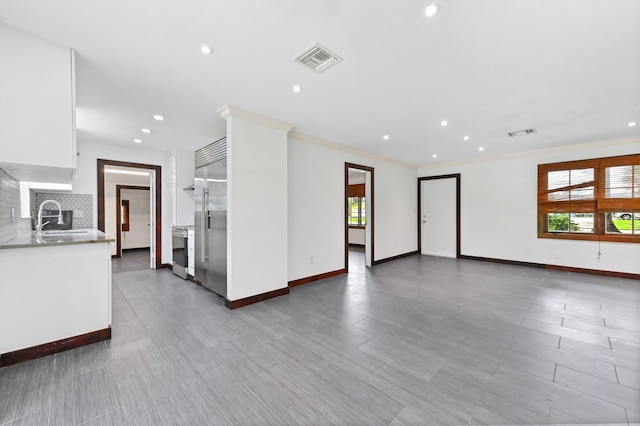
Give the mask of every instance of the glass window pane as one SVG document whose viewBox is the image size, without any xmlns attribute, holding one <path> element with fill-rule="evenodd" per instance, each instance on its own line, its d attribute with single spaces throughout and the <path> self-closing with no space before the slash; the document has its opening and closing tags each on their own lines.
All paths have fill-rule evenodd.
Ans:
<svg viewBox="0 0 640 426">
<path fill-rule="evenodd" d="M 587 233 L 593 233 L 594 227 L 594 213 L 570 213 L 570 232 Z"/>
<path fill-rule="evenodd" d="M 548 232 L 569 232 L 569 213 L 553 213 L 548 215 Z"/>
<path fill-rule="evenodd" d="M 614 233 L 631 234 L 640 234 L 640 212 L 631 212 L 607 212 L 605 215 L 605 220 L 607 225 L 606 229 L 607 233 L 614 234 Z"/>
<path fill-rule="evenodd" d="M 361 207 L 360 222 L 363 226 L 364 225 L 366 224 L 366 201 L 364 197 L 360 199 L 361 203 Z"/>
<path fill-rule="evenodd" d="M 613 167 L 609 167 L 605 168 L 605 196 L 608 198 L 631 198 L 633 186 L 633 166 L 617 166 Z"/>
<path fill-rule="evenodd" d="M 573 185 L 590 182 L 594 180 L 594 168 L 588 168 L 586 169 L 576 169 L 570 171 L 570 184 Z"/>
<path fill-rule="evenodd" d="M 553 171 L 548 173 L 548 189 L 556 189 L 565 187 L 569 185 L 570 179 L 570 170 L 563 170 L 561 171 Z"/>
<path fill-rule="evenodd" d="M 574 189 L 570 191 L 570 199 L 574 200 L 587 199 L 593 199 L 594 197 L 594 187 L 588 187 L 584 188 Z"/>
<path fill-rule="evenodd" d="M 348 215 L 347 222 L 350 225 L 357 225 L 358 223 L 358 206 L 357 197 L 349 197 L 348 200 L 347 217 Z"/>
</svg>

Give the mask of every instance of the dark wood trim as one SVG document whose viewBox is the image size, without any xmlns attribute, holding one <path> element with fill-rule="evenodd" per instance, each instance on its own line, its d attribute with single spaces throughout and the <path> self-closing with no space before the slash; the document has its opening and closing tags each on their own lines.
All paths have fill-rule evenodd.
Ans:
<svg viewBox="0 0 640 426">
<path fill-rule="evenodd" d="M 298 279 L 288 282 L 289 287 L 294 287 L 325 279 L 328 278 L 344 274 L 347 272 L 344 268 L 320 274 L 303 278 Z"/>
<path fill-rule="evenodd" d="M 640 280 L 640 274 L 628 273 L 612 271 L 589 269 L 583 268 L 569 267 L 554 265 L 545 265 L 546 269 L 563 271 L 568 272 L 582 273 L 587 274 L 620 278 L 629 279 Z"/>
<path fill-rule="evenodd" d="M 60 352 L 91 344 L 111 339 L 111 326 L 107 328 L 43 344 L 3 354 L 0 355 L 0 368 L 43 357 Z"/>
<path fill-rule="evenodd" d="M 483 261 L 488 262 L 505 264 L 519 266 L 538 268 L 568 272 L 612 277 L 628 279 L 640 280 L 640 274 L 620 272 L 572 267 L 537 263 L 511 260 L 490 258 L 473 256 L 461 255 L 459 258 L 467 260 Z"/>
<path fill-rule="evenodd" d="M 155 242 L 155 249 L 156 269 L 161 269 L 162 261 L 162 198 L 161 194 L 162 190 L 161 166 L 112 160 L 101 159 L 97 159 L 97 166 L 98 186 L 97 190 L 98 218 L 98 229 L 105 232 L 105 166 L 116 166 L 134 168 L 138 168 L 155 171 L 155 231 L 156 235 Z"/>
<path fill-rule="evenodd" d="M 351 229 L 365 229 L 367 228 L 363 225 L 348 225 L 348 228 Z"/>
<path fill-rule="evenodd" d="M 640 243 L 640 237 L 636 234 L 592 233 L 549 232 L 538 232 L 538 238 L 542 238 L 564 240 L 574 240 L 593 241 L 612 242 L 629 243 L 636 244 Z M 603 225 L 599 228 L 604 228 L 604 214 L 596 213 L 594 215 L 594 222 L 601 222 Z M 544 223 L 546 214 L 539 214 L 539 221 Z"/>
<path fill-rule="evenodd" d="M 536 263 L 532 262 L 520 261 L 501 259 L 483 257 L 475 256 L 464 255 L 460 255 L 458 258 L 466 260 L 482 261 L 486 262 L 506 264 L 511 265 L 528 267 L 539 268 L 545 268 L 545 264 Z"/>
<path fill-rule="evenodd" d="M 120 217 L 120 205 L 122 201 L 121 191 L 124 189 L 141 190 L 145 190 L 150 191 L 150 187 L 130 185 L 120 185 L 116 184 L 116 253 L 115 257 L 119 259 L 122 255 L 122 244 L 121 239 L 122 231 L 128 231 L 128 229 L 125 230 L 121 228 Z"/>
<path fill-rule="evenodd" d="M 167 269 L 172 270 L 173 265 L 168 263 L 163 263 L 156 269 Z"/>
<path fill-rule="evenodd" d="M 349 243 L 349 246 L 365 247 L 365 245 L 363 244 L 353 243 Z"/>
<path fill-rule="evenodd" d="M 198 285 L 201 285 L 201 282 L 195 279 L 196 278 L 192 275 L 188 274 L 187 276 L 187 280 L 194 283 Z"/>
<path fill-rule="evenodd" d="M 225 306 L 229 309 L 233 310 L 241 307 L 260 302 L 266 300 L 284 295 L 289 293 L 289 287 L 285 287 L 280 289 L 279 289 L 260 294 L 245 298 L 232 301 L 225 299 Z"/>
<path fill-rule="evenodd" d="M 403 258 L 412 256 L 416 255 L 420 252 L 416 250 L 417 251 L 413 251 L 398 255 L 378 260 L 374 262 L 374 265 L 378 265 L 384 263 L 396 260 Z"/>
<path fill-rule="evenodd" d="M 367 205 L 366 208 L 370 213 L 367 218 L 368 220 L 367 226 L 371 226 L 371 239 L 370 243 L 371 253 L 371 259 L 372 267 L 375 263 L 375 256 L 374 243 L 375 239 L 374 214 L 375 185 L 374 168 L 357 164 L 345 162 L 344 175 L 344 192 L 343 196 L 344 200 L 344 205 L 343 209 L 344 213 L 344 217 L 343 221 L 344 225 L 345 250 L 344 255 L 345 272 L 348 272 L 349 258 L 348 217 L 347 208 L 348 210 L 348 189 L 349 183 L 348 171 L 350 168 L 367 171 L 371 173 L 371 199 L 366 201 Z M 365 244 L 368 243 L 365 235 Z"/>
<path fill-rule="evenodd" d="M 421 200 L 421 185 L 422 181 L 454 178 L 456 181 L 456 257 L 461 258 L 461 176 L 460 172 L 455 174 L 440 175 L 423 177 L 418 178 L 417 192 L 418 202 L 418 213 L 417 217 L 418 233 L 418 253 L 421 253 L 421 233 L 422 223 Z"/>
</svg>

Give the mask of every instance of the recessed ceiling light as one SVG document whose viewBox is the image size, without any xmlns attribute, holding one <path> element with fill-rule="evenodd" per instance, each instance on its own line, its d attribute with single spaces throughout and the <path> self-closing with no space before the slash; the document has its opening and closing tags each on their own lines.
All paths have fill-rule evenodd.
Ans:
<svg viewBox="0 0 640 426">
<path fill-rule="evenodd" d="M 433 154 L 432 156 L 433 158 L 437 158 L 437 154 Z"/>
<path fill-rule="evenodd" d="M 293 91 L 296 93 L 298 93 L 302 91 L 302 87 L 298 85 L 294 85 L 293 87 Z"/>
<path fill-rule="evenodd" d="M 107 173 L 125 174 L 130 175 L 149 176 L 149 172 L 136 171 L 117 169 L 113 169 L 105 168 L 104 170 L 106 174 Z"/>
<path fill-rule="evenodd" d="M 448 124 L 449 123 L 445 120 L 444 120 L 442 121 L 441 122 L 441 126 L 447 126 Z"/>
<path fill-rule="evenodd" d="M 469 136 L 464 136 L 463 140 L 466 141 L 470 140 L 469 139 Z"/>
<path fill-rule="evenodd" d="M 144 128 L 140 130 L 143 131 L 141 132 L 148 134 L 152 133 L 152 130 L 145 128 Z"/>
<path fill-rule="evenodd" d="M 484 147 L 479 147 L 478 150 L 480 151 L 484 151 Z"/>
<path fill-rule="evenodd" d="M 440 11 L 440 7 L 439 4 L 435 3 L 432 3 L 427 6 L 425 10 L 425 14 L 427 17 L 431 17 L 436 15 Z"/>
<path fill-rule="evenodd" d="M 134 139 L 133 142 L 136 143 L 142 143 L 142 140 L 140 139 Z"/>
<path fill-rule="evenodd" d="M 389 135 L 385 134 L 383 137 L 384 140 L 389 140 Z"/>
<path fill-rule="evenodd" d="M 163 121 L 164 119 L 165 118 L 161 115 L 154 115 L 153 118 L 158 121 Z"/>
<path fill-rule="evenodd" d="M 628 125 L 630 127 L 634 127 L 636 126 L 636 122 L 629 122 Z"/>
<path fill-rule="evenodd" d="M 200 46 L 200 50 L 203 55 L 209 55 L 213 54 L 214 51 L 213 48 L 205 44 L 201 44 Z"/>
</svg>

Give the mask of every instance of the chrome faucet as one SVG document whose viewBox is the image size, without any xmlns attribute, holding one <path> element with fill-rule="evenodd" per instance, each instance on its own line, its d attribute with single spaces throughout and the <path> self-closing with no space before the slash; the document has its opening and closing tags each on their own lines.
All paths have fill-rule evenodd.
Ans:
<svg viewBox="0 0 640 426">
<path fill-rule="evenodd" d="M 36 232 L 41 233 L 43 227 L 49 223 L 49 221 L 42 223 L 43 214 L 43 207 L 48 203 L 53 203 L 57 206 L 58 210 L 58 215 L 48 216 L 43 217 L 58 217 L 58 224 L 63 224 L 62 208 L 60 203 L 54 200 L 46 200 L 41 203 L 39 208 L 38 215 L 38 222 L 36 226 Z"/>
</svg>

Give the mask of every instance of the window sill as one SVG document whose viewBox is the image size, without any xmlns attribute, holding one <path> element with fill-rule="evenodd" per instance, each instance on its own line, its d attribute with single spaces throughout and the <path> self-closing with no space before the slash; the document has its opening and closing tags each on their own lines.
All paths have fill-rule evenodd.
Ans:
<svg viewBox="0 0 640 426">
<path fill-rule="evenodd" d="M 539 233 L 538 238 L 558 239 L 565 240 L 573 240 L 596 241 L 611 242 L 634 243 L 640 243 L 640 235 L 620 234 L 588 234 L 566 233 Z"/>
<path fill-rule="evenodd" d="M 348 228 L 351 229 L 365 229 L 365 225 L 348 225 Z"/>
</svg>

